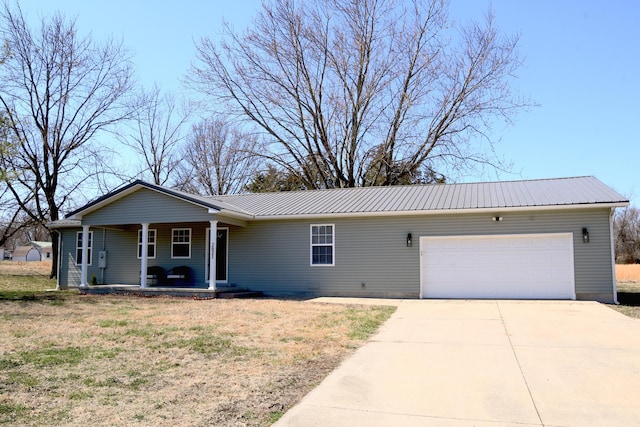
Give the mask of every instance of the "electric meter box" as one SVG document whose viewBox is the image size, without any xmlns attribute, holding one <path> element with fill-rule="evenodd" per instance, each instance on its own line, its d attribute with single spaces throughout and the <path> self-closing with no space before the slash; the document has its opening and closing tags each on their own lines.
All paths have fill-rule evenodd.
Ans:
<svg viewBox="0 0 640 427">
<path fill-rule="evenodd" d="M 105 251 L 99 251 L 98 260 L 98 264 L 99 268 L 106 268 L 107 264 L 107 252 Z"/>
</svg>

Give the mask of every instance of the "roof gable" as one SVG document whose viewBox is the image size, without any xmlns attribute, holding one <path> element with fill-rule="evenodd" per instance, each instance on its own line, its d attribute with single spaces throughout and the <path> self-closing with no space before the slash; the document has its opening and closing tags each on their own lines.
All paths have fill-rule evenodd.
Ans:
<svg viewBox="0 0 640 427">
<path fill-rule="evenodd" d="M 142 189 L 146 189 L 187 203 L 195 206 L 207 209 L 213 213 L 220 212 L 232 217 L 246 219 L 252 217 L 251 214 L 235 206 L 230 205 L 223 201 L 215 201 L 211 198 L 192 194 L 177 190 L 144 182 L 145 181 L 137 180 L 105 195 L 66 215 L 65 220 L 55 221 L 62 226 L 74 226 L 78 224 L 69 222 L 81 219 L 86 215 L 112 204 L 118 200 L 136 192 Z"/>
<path fill-rule="evenodd" d="M 152 223 L 164 223 L 181 221 L 207 221 L 213 219 L 211 208 L 187 201 L 181 198 L 171 196 L 163 192 L 158 192 L 148 188 L 142 187 L 133 192 L 117 198 L 102 206 L 82 215 L 82 225 L 110 225 Z"/>
</svg>

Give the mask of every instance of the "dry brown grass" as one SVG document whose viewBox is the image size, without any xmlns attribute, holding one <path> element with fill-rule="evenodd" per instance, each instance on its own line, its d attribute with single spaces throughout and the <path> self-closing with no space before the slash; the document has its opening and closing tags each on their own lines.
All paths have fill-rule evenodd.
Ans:
<svg viewBox="0 0 640 427">
<path fill-rule="evenodd" d="M 51 262 L 49 261 L 34 262 L 16 261 L 0 261 L 0 275 L 26 275 L 30 276 L 35 275 L 49 276 L 51 269 Z"/>
<path fill-rule="evenodd" d="M 636 282 L 640 283 L 640 264 L 616 264 L 616 278 L 617 282 Z"/>
<path fill-rule="evenodd" d="M 173 298 L 148 298 L 117 296 L 86 296 L 64 293 L 60 299 L 0 300 L 0 423 L 15 425 L 140 425 L 144 426 L 205 425 L 227 426 L 248 425 L 269 425 L 316 385 L 392 313 L 393 308 L 333 305 L 299 301 L 266 299 L 246 300 L 192 300 Z"/>
</svg>

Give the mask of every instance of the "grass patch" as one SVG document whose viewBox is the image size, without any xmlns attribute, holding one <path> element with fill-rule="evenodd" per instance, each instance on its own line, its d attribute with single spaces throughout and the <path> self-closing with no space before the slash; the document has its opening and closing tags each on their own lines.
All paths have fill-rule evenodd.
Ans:
<svg viewBox="0 0 640 427">
<path fill-rule="evenodd" d="M 210 356 L 223 354 L 230 357 L 251 356 L 259 357 L 261 353 L 259 350 L 234 343 L 233 337 L 217 334 L 212 331 L 208 333 L 204 332 L 198 335 L 188 338 L 179 339 L 173 342 L 169 341 L 164 343 L 167 348 L 175 347 L 199 354 Z"/>
<path fill-rule="evenodd" d="M 20 385 L 31 388 L 37 386 L 40 382 L 38 379 L 27 373 L 21 372 L 8 372 L 7 377 L 7 383 L 11 384 Z"/>
<path fill-rule="evenodd" d="M 7 402 L 0 402 L 0 423 L 13 423 L 20 419 L 29 413 L 29 408 L 22 404 L 18 404 Z"/>
<path fill-rule="evenodd" d="M 365 340 L 377 330 L 381 324 L 385 322 L 393 313 L 397 309 L 394 307 L 374 307 L 370 310 L 366 311 L 351 309 L 346 313 L 347 318 L 351 321 L 351 328 L 348 336 L 353 339 L 360 340 Z"/>
<path fill-rule="evenodd" d="M 95 395 L 91 392 L 83 390 L 79 390 L 81 391 L 76 391 L 71 393 L 68 397 L 70 400 L 75 401 L 80 401 L 92 399 Z"/>
<path fill-rule="evenodd" d="M 56 289 L 56 281 L 44 276 L 6 275 L 0 274 L 0 301 L 4 300 L 13 301 L 62 301 L 70 294 L 76 293 L 72 291 L 51 292 L 46 290 Z"/>
<path fill-rule="evenodd" d="M 280 411 L 276 411 L 274 412 L 270 412 L 268 417 L 268 421 L 271 425 L 272 424 L 278 421 L 284 414 L 284 412 Z"/>
<path fill-rule="evenodd" d="M 0 371 L 3 371 L 15 368 L 20 366 L 21 364 L 20 362 L 12 358 L 3 358 L 1 359 L 0 360 Z"/>
<path fill-rule="evenodd" d="M 107 320 L 102 320 L 98 322 L 98 326 L 103 327 L 101 328 L 121 327 L 128 326 L 129 322 L 126 320 L 106 319 Z"/>
<path fill-rule="evenodd" d="M 21 364 L 31 364 L 37 367 L 50 367 L 64 364 L 73 365 L 79 364 L 91 351 L 87 348 L 83 348 L 71 346 L 67 347 L 56 347 L 52 344 L 48 344 L 43 348 L 27 351 L 23 351 L 19 353 L 20 361 Z"/>
</svg>

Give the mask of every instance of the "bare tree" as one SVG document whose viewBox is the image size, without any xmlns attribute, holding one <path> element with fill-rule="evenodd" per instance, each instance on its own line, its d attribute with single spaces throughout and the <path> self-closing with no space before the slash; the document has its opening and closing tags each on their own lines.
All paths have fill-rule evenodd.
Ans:
<svg viewBox="0 0 640 427">
<path fill-rule="evenodd" d="M 38 224 L 26 215 L 14 199 L 8 188 L 4 183 L 0 183 L 0 247 L 14 247 L 13 242 L 23 234 L 23 232 L 38 228 Z"/>
<path fill-rule="evenodd" d="M 256 137 L 242 132 L 221 116 L 215 116 L 193 126 L 192 134 L 184 147 L 178 169 L 178 179 L 175 185 L 184 191 L 209 195 L 234 194 L 242 191 L 255 172 L 258 164 L 256 155 L 257 141 Z"/>
<path fill-rule="evenodd" d="M 0 165 L 8 189 L 21 209 L 33 220 L 43 225 L 50 221 L 59 219 L 61 208 L 69 205 L 74 193 L 79 194 L 96 180 L 103 170 L 101 160 L 106 147 L 93 144 L 100 132 L 130 116 L 132 106 L 125 101 L 133 86 L 131 65 L 127 53 L 120 44 L 109 41 L 100 44 L 92 41 L 91 37 L 80 37 L 76 31 L 75 21 L 66 19 L 59 14 L 41 20 L 39 29 L 30 29 L 18 4 L 12 8 L 6 2 L 0 13 L 0 30 L 5 41 L 5 47 L 0 68 L 0 114 L 6 118 L 7 137 L 11 150 L 0 157 Z M 53 247 L 53 263 L 52 276 L 57 275 L 57 233 L 51 232 Z"/>
<path fill-rule="evenodd" d="M 300 170 L 308 187 L 390 185 L 407 181 L 398 178 L 432 174 L 445 175 L 480 166 L 502 167 L 487 132 L 497 120 L 509 121 L 514 113 L 527 105 L 512 94 L 509 83 L 521 63 L 516 51 L 518 37 L 502 37 L 495 26 L 492 11 L 488 12 L 483 24 L 473 22 L 459 28 L 448 20 L 446 0 L 395 1 L 391 0 L 275 0 L 264 3 L 251 28 L 240 34 L 225 26 L 225 39 L 219 44 L 205 37 L 197 45 L 198 61 L 189 74 L 191 84 L 220 103 L 233 106 L 227 113 L 243 117 L 263 132 L 272 146 L 263 156 L 286 169 Z"/>
<path fill-rule="evenodd" d="M 616 262 L 621 263 L 636 263 L 640 262 L 640 209 L 630 206 L 616 210 L 614 221 L 614 234 L 615 254 Z"/>
<path fill-rule="evenodd" d="M 158 86 L 147 92 L 142 92 L 140 102 L 141 107 L 136 113 L 128 134 L 119 136 L 120 141 L 140 155 L 143 161 L 143 169 L 140 174 L 144 177 L 149 176 L 156 185 L 166 185 L 176 168 L 178 156 L 177 150 L 179 143 L 183 138 L 182 130 L 189 116 L 188 109 L 179 106 L 177 101 L 172 95 L 162 95 Z"/>
</svg>

